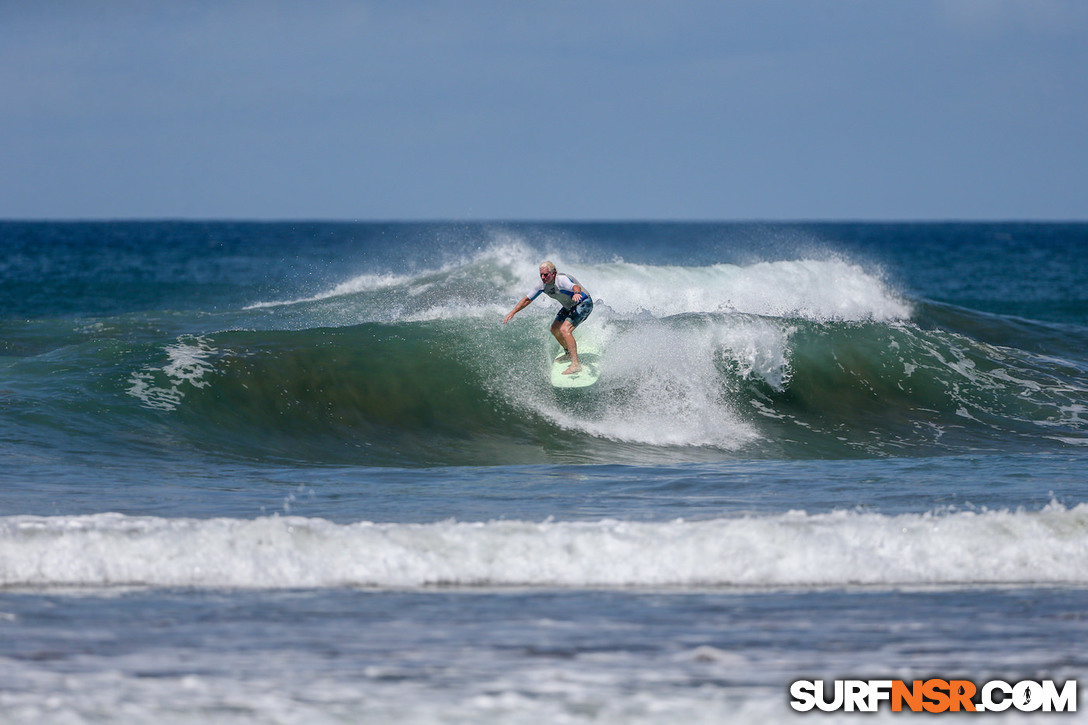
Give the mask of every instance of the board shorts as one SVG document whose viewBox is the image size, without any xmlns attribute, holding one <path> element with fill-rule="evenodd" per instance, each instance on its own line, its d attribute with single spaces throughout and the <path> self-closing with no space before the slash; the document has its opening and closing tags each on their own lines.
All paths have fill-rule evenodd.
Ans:
<svg viewBox="0 0 1088 725">
<path fill-rule="evenodd" d="M 569 319 L 574 327 L 576 327 L 587 318 L 593 309 L 593 303 L 591 298 L 587 297 L 570 309 L 565 308 L 561 308 L 555 318 L 555 322 L 560 324 Z"/>
</svg>

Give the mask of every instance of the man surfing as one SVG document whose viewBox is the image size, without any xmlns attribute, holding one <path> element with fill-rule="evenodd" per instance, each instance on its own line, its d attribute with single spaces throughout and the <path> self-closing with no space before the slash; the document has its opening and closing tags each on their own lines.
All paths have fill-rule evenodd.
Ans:
<svg viewBox="0 0 1088 725">
<path fill-rule="evenodd" d="M 582 367 L 578 360 L 577 345 L 573 335 L 574 328 L 587 318 L 593 309 L 593 303 L 591 297 L 578 281 L 569 275 L 558 273 L 554 264 L 549 261 L 544 261 L 539 268 L 540 281 L 529 294 L 522 298 L 504 318 L 504 325 L 517 313 L 526 307 L 542 292 L 556 300 L 562 305 L 550 328 L 551 333 L 565 351 L 556 361 L 570 360 L 571 365 L 561 373 L 568 376 L 581 371 Z"/>
</svg>

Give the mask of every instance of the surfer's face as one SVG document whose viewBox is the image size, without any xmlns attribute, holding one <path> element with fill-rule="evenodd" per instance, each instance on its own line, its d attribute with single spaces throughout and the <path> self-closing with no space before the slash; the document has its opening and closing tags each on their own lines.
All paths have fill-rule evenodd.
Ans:
<svg viewBox="0 0 1088 725">
<path fill-rule="evenodd" d="M 546 282 L 550 282 L 556 276 L 556 272 L 543 267 L 539 272 L 541 279 Z"/>
</svg>

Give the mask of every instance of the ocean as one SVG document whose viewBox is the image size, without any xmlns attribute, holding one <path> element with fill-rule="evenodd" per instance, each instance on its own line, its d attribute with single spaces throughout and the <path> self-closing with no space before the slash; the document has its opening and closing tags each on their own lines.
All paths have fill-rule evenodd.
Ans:
<svg viewBox="0 0 1088 725">
<path fill-rule="evenodd" d="M 142 222 L 0 222 L 0 723 L 770 723 L 817 717 L 793 710 L 791 682 L 859 680 L 1084 681 L 1088 669 L 1088 223 L 256 223 Z M 576 335 L 600 346 L 600 381 L 590 389 L 554 390 L 546 373 L 557 348 L 547 329 L 559 306 L 543 295 L 504 326 L 501 319 L 532 286 L 545 258 L 584 283 L 596 306 Z M 1084 712 L 1056 714 L 1016 707 L 998 721 L 1084 722 Z M 818 721 L 910 720 L 884 703 L 876 716 L 840 710 Z"/>
</svg>

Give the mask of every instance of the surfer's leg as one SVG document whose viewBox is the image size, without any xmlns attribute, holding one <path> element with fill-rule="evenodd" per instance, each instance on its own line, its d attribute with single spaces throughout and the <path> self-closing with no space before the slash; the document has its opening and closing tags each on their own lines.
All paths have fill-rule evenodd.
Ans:
<svg viewBox="0 0 1088 725">
<path fill-rule="evenodd" d="M 551 325 L 550 332 L 563 349 L 565 353 L 558 358 L 557 361 L 564 361 L 570 357 L 570 351 L 561 331 L 564 322 L 558 316 Z"/>
<path fill-rule="evenodd" d="M 577 346 L 573 333 L 574 329 L 589 316 L 593 308 L 592 299 L 586 298 L 571 310 L 563 310 L 557 317 L 552 329 L 553 333 L 567 352 L 570 359 L 572 364 L 568 369 L 564 370 L 562 374 L 571 374 L 581 371 L 582 367 L 578 359 Z M 556 326 L 560 327 L 556 335 Z"/>
<path fill-rule="evenodd" d="M 574 325 L 568 320 L 562 323 L 559 327 L 558 332 L 562 338 L 561 343 L 570 354 L 571 364 L 562 374 L 566 375 L 575 373 L 581 371 L 582 367 L 579 363 L 577 349 L 577 344 L 573 335 Z"/>
</svg>

